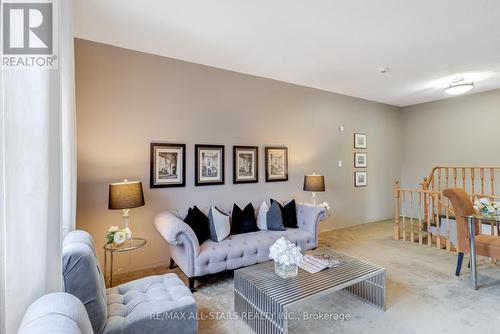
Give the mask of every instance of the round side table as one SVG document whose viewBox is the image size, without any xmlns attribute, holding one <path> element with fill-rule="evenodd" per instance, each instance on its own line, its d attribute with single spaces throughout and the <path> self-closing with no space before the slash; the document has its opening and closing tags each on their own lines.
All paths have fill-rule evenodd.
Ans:
<svg viewBox="0 0 500 334">
<path fill-rule="evenodd" d="M 125 241 L 121 246 L 117 246 L 112 243 L 104 245 L 105 254 L 104 265 L 104 272 L 105 282 L 106 286 L 113 287 L 113 256 L 115 252 L 118 253 L 133 251 L 142 247 L 146 244 L 146 240 L 142 238 L 132 238 L 132 239 Z M 110 265 L 109 276 L 108 274 L 108 252 L 110 257 Z"/>
</svg>

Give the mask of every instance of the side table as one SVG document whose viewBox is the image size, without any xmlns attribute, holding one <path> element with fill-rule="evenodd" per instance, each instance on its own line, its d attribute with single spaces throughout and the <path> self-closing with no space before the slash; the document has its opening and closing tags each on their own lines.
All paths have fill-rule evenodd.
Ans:
<svg viewBox="0 0 500 334">
<path fill-rule="evenodd" d="M 118 253 L 133 251 L 142 247 L 146 244 L 146 240 L 142 238 L 132 238 L 132 239 L 125 241 L 122 245 L 118 246 L 114 245 L 113 243 L 104 245 L 105 256 L 104 259 L 104 272 L 105 282 L 106 286 L 113 287 L 113 256 L 115 252 Z M 108 274 L 108 252 L 110 257 L 110 263 L 109 276 Z"/>
</svg>

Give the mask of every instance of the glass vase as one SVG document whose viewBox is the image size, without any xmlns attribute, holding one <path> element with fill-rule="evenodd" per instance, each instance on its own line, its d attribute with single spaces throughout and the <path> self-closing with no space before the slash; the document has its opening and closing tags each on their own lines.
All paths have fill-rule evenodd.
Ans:
<svg viewBox="0 0 500 334">
<path fill-rule="evenodd" d="M 276 261 L 274 261 L 275 271 L 276 274 L 283 278 L 293 277 L 297 275 L 298 273 L 298 269 L 297 265 L 293 264 L 287 264 Z"/>
</svg>

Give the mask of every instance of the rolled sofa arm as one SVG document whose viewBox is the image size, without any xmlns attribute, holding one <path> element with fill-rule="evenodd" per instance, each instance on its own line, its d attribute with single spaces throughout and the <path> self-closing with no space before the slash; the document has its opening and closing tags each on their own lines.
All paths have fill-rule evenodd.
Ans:
<svg viewBox="0 0 500 334">
<path fill-rule="evenodd" d="M 82 333 L 87 334 L 94 333 L 86 310 L 82 302 L 76 297 L 71 294 L 63 292 L 56 292 L 42 296 L 31 304 L 27 310 L 23 318 L 17 334 L 36 334 L 59 333 Z"/>
<path fill-rule="evenodd" d="M 186 223 L 170 212 L 166 211 L 159 214 L 155 217 L 154 222 L 156 228 L 169 245 L 170 251 L 170 256 L 174 259 L 177 264 L 188 277 L 192 277 L 194 274 L 194 262 L 200 252 L 200 248 L 198 240 L 193 230 Z"/>
<path fill-rule="evenodd" d="M 297 221 L 299 229 L 304 230 L 310 233 L 314 236 L 315 243 L 317 246 L 318 232 L 318 225 L 320 221 L 327 217 L 327 213 L 326 209 L 322 206 L 305 203 L 297 203 L 296 209 L 297 211 Z"/>
</svg>

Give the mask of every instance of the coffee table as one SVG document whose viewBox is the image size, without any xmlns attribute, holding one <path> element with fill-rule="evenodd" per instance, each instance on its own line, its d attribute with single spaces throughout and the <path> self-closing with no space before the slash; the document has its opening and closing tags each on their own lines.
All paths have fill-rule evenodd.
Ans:
<svg viewBox="0 0 500 334">
<path fill-rule="evenodd" d="M 385 289 L 386 281 L 386 269 L 363 260 L 351 257 L 335 251 L 329 248 L 321 248 L 312 252 L 331 254 L 342 262 L 339 266 L 331 268 L 312 274 L 299 268 L 297 276 L 284 279 L 274 273 L 274 262 L 270 261 L 239 269 L 234 271 L 234 308 L 239 317 L 256 333 L 288 333 L 289 308 L 312 298 L 318 297 L 341 290 L 353 295 L 368 303 L 385 311 L 386 295 Z"/>
</svg>

